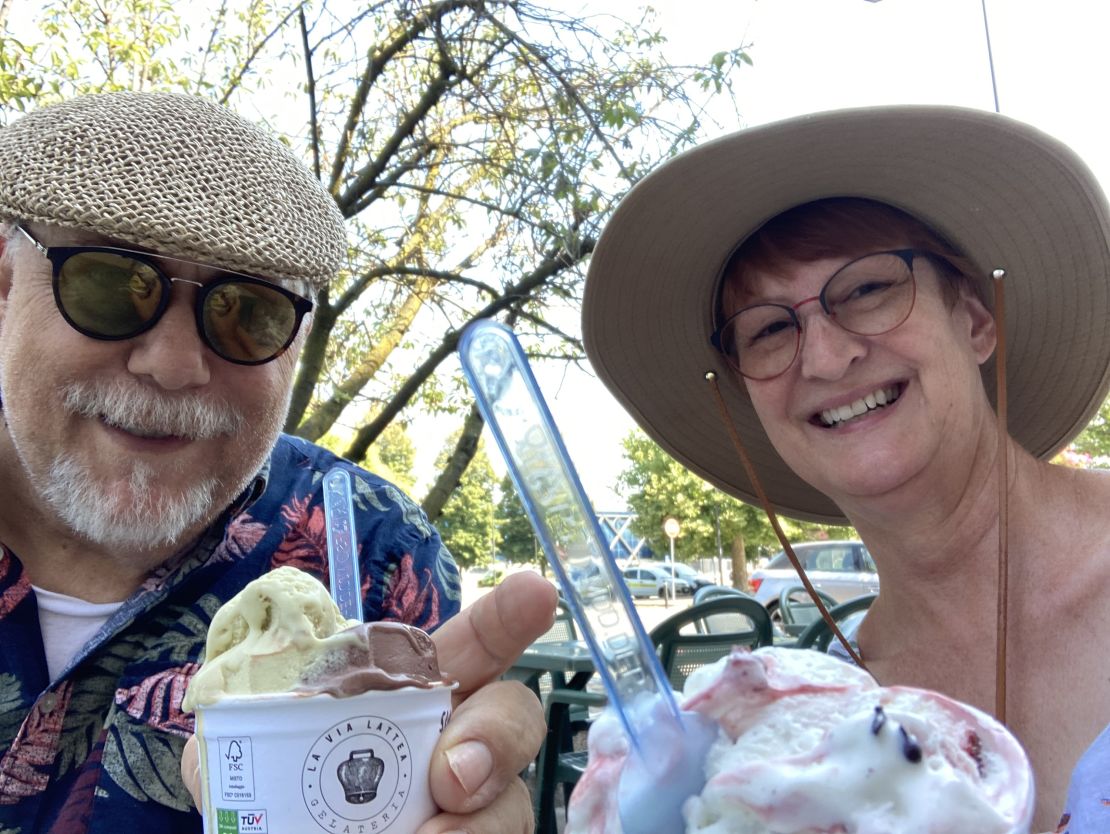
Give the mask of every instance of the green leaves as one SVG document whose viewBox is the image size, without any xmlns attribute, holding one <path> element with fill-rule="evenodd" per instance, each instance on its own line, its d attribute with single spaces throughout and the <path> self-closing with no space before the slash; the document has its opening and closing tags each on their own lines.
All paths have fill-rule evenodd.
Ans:
<svg viewBox="0 0 1110 834">
<path fill-rule="evenodd" d="M 436 525 L 446 546 L 462 569 L 490 564 L 494 556 L 498 545 L 495 518 L 494 492 L 496 481 L 492 467 L 484 449 L 480 446 L 444 506 L 442 513 L 436 521 Z M 451 438 L 440 458 L 442 466 L 445 462 L 447 454 L 455 445 L 455 438 Z"/>
<path fill-rule="evenodd" d="M 778 541 L 762 510 L 732 498 L 701 479 L 665 453 L 658 445 L 639 430 L 633 430 L 623 441 L 627 466 L 618 479 L 630 508 L 638 515 L 632 530 L 647 541 L 657 554 L 669 550 L 669 542 L 662 529 L 663 520 L 670 515 L 680 520 L 681 532 L 675 543 L 676 559 L 681 561 L 712 556 L 718 554 L 717 529 L 719 523 L 722 549 L 727 554 L 734 539 L 746 546 L 748 560 L 755 559 L 761 550 L 765 553 L 778 549 Z M 824 531 L 831 536 L 850 537 L 848 528 L 835 528 L 781 519 L 785 531 L 792 540 L 812 538 Z"/>
<path fill-rule="evenodd" d="M 509 476 L 507 474 L 499 484 L 500 497 L 496 510 L 496 519 L 500 540 L 500 551 L 511 563 L 545 565 L 545 558 L 523 506 Z"/>
</svg>

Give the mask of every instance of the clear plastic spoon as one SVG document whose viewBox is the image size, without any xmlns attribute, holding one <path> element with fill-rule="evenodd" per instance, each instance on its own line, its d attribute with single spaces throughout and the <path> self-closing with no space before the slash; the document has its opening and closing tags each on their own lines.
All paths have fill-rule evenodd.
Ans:
<svg viewBox="0 0 1110 834">
<path fill-rule="evenodd" d="M 362 622 L 363 616 L 360 569 L 358 562 L 358 551 L 355 533 L 351 483 L 349 474 L 341 467 L 333 467 L 324 476 L 323 492 L 331 595 L 344 617 Z"/>
<path fill-rule="evenodd" d="M 459 353 L 463 370 L 476 396 L 478 406 L 500 447 L 514 484 L 557 577 L 573 615 L 588 644 L 612 706 L 617 710 L 632 747 L 621 776 L 618 798 L 624 834 L 673 834 L 684 829 L 681 804 L 704 787 L 704 755 L 717 733 L 716 725 L 697 715 L 681 711 L 602 534 L 522 350 L 511 331 L 499 323 L 483 319 L 470 325 L 460 338 Z"/>
</svg>

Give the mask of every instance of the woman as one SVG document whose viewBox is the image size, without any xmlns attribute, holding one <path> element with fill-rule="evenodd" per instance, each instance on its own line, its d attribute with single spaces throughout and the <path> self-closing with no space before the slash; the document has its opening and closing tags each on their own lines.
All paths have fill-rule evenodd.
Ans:
<svg viewBox="0 0 1110 834">
<path fill-rule="evenodd" d="M 880 682 L 933 688 L 1002 716 L 1026 746 L 1037 774 L 1036 831 L 1056 827 L 1075 763 L 1110 719 L 1110 688 L 1102 669 L 1110 632 L 1110 522 L 1110 478 L 1046 463 L 1082 429 L 1106 396 L 1110 375 L 1110 210 L 1093 176 L 1070 150 L 1037 130 L 996 114 L 943 107 L 887 107 L 825 113 L 743 131 L 685 153 L 647 177 L 624 200 L 599 241 L 586 286 L 583 331 L 596 371 L 652 437 L 691 469 L 737 497 L 753 502 L 757 493 L 729 439 L 733 425 L 774 508 L 793 517 L 854 524 L 876 561 L 883 589 L 857 636 L 863 660 Z M 1110 795 L 1110 781 L 1083 789 L 1087 769 L 1079 768 L 1067 808 L 1074 832 L 1110 830 L 1102 798 Z M 1007 426 L 1001 429 L 993 409 L 998 310 L 994 310 L 992 274 L 1004 287 Z M 998 628 L 999 574 L 1005 574 L 1006 626 Z"/>
</svg>

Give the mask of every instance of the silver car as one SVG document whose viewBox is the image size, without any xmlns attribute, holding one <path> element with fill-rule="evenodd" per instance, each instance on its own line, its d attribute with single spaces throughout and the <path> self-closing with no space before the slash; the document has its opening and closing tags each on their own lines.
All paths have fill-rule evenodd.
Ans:
<svg viewBox="0 0 1110 834">
<path fill-rule="evenodd" d="M 840 603 L 865 594 L 879 593 L 879 580 L 874 563 L 864 544 L 858 541 L 816 541 L 794 544 L 793 548 L 814 587 Z M 765 566 L 752 572 L 749 580 L 753 596 L 767 608 L 774 619 L 777 614 L 780 593 L 785 588 L 802 584 L 800 579 L 784 551 L 779 551 Z"/>
<path fill-rule="evenodd" d="M 630 592 L 633 597 L 648 597 L 669 595 L 672 581 L 670 575 L 661 567 L 640 565 L 642 566 L 626 568 L 622 573 L 625 582 Z M 686 580 L 677 576 L 673 581 L 675 594 L 693 594 L 693 588 Z"/>
</svg>

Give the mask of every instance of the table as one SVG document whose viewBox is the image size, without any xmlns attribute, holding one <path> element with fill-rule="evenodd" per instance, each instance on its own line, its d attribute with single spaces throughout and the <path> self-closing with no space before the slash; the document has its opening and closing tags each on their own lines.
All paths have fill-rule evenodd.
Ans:
<svg viewBox="0 0 1110 834">
<path fill-rule="evenodd" d="M 584 689 L 595 668 L 588 646 L 584 641 L 568 640 L 565 641 L 537 642 L 527 647 L 505 675 L 504 679 L 521 681 L 538 693 L 538 679 L 545 673 L 551 673 L 554 688 Z"/>
<path fill-rule="evenodd" d="M 572 641 L 535 642 L 526 649 L 503 678 L 523 682 L 539 694 L 538 680 L 543 673 L 551 673 L 554 689 L 582 691 L 596 670 L 586 642 Z M 536 779 L 535 804 L 537 819 L 537 834 L 555 834 L 554 785 L 552 781 L 565 740 L 569 739 L 571 705 L 556 699 L 545 704 L 548 724 L 547 734 L 536 763 Z"/>
</svg>

